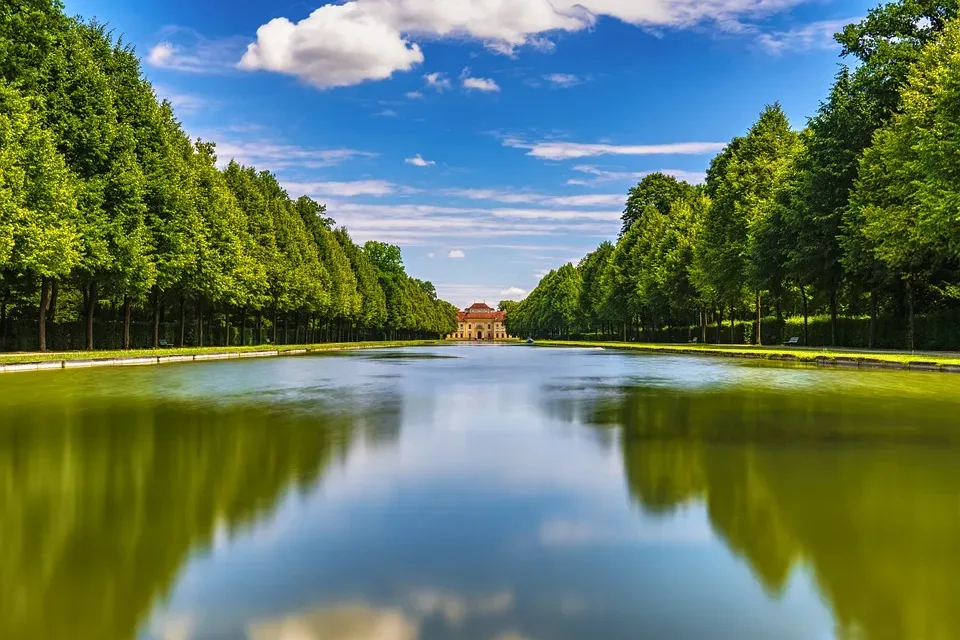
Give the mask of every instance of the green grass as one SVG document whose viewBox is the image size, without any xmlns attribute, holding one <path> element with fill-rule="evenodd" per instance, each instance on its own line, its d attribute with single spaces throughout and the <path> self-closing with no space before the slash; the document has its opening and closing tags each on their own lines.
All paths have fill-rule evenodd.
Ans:
<svg viewBox="0 0 960 640">
<path fill-rule="evenodd" d="M 416 340 L 412 341 L 327 343 L 303 345 L 279 345 L 194 347 L 126 350 L 71 351 L 67 352 L 29 352 L 0 354 L 0 364 L 13 364 L 71 360 L 85 360 L 190 355 L 233 353 L 244 353 L 264 351 L 275 351 L 284 352 L 305 349 L 310 352 L 317 352 L 350 349 L 381 348 L 435 345 L 443 343 L 438 340 Z"/>
<path fill-rule="evenodd" d="M 659 353 L 684 354 L 706 356 L 740 356 L 774 360 L 788 360 L 811 363 L 826 360 L 830 363 L 856 361 L 900 364 L 905 365 L 912 363 L 928 363 L 940 366 L 960 366 L 960 357 L 955 354 L 938 355 L 927 352 L 920 354 L 913 354 L 906 352 L 892 352 L 861 350 L 834 350 L 814 348 L 795 348 L 736 345 L 684 344 L 633 343 L 615 342 L 583 341 L 552 341 L 548 340 L 535 343 L 544 346 L 601 347 Z"/>
</svg>

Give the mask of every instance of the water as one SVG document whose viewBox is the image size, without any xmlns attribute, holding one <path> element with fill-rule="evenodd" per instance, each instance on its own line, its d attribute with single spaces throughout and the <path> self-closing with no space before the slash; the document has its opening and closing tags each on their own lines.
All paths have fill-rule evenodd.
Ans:
<svg viewBox="0 0 960 640">
<path fill-rule="evenodd" d="M 453 346 L 278 359 L 6 375 L 0 383 L 0 638 L 183 640 L 424 640 L 707 639 L 828 638 L 953 639 L 960 635 L 960 376 L 780 368 L 733 361 L 525 347 Z"/>
</svg>

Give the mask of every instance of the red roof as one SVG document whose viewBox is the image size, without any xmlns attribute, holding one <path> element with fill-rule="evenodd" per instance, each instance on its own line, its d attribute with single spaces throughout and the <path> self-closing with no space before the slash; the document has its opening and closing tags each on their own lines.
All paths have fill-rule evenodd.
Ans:
<svg viewBox="0 0 960 640">
<path fill-rule="evenodd" d="M 467 310 L 468 312 L 481 311 L 494 311 L 494 309 L 490 307 L 485 303 L 482 302 L 478 303 L 475 302 L 474 304 L 470 306 Z"/>
<path fill-rule="evenodd" d="M 458 312 L 458 322 L 476 321 L 483 320 L 494 320 L 502 323 L 505 319 L 505 313 L 492 310 L 488 312 Z"/>
</svg>

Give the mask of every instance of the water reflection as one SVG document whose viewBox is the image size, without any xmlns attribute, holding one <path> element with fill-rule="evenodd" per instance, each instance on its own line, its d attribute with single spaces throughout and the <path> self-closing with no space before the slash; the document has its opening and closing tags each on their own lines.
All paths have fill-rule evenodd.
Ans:
<svg viewBox="0 0 960 640">
<path fill-rule="evenodd" d="M 628 356 L 610 352 L 461 347 L 428 351 L 414 358 L 407 352 L 12 377 L 0 397 L 0 638 L 109 640 L 553 640 L 661 638 L 931 639 L 960 637 L 960 588 L 952 581 L 960 566 L 960 436 L 954 426 L 960 394 L 948 376 L 771 369 L 724 361 Z"/>
<path fill-rule="evenodd" d="M 168 594 L 190 556 L 206 554 L 218 541 L 241 535 L 274 509 L 280 497 L 292 487 L 303 494 L 313 490 L 327 466 L 345 452 L 360 419 L 340 411 L 326 411 L 314 401 L 308 411 L 278 409 L 268 403 L 207 406 L 178 398 L 157 402 L 116 401 L 107 403 L 62 400 L 35 404 L 8 395 L 0 421 L 0 594 L 0 638 L 132 639 L 158 597 Z M 395 421 L 376 420 L 382 428 L 370 437 L 389 432 Z M 170 637 L 189 637 L 182 630 Z"/>
<path fill-rule="evenodd" d="M 887 639 L 944 639 L 960 637 L 960 583 L 955 579 L 960 565 L 960 450 L 952 396 L 941 404 L 900 399 L 895 405 L 836 394 L 816 397 L 816 402 L 789 394 L 656 393 L 646 388 L 630 388 L 582 403 L 594 424 L 623 426 L 622 447 L 625 475 L 633 497 L 650 513 L 668 514 L 703 501 L 713 530 L 744 560 L 767 590 L 775 597 L 783 593 L 794 569 L 808 565 L 819 588 L 834 612 L 839 637 Z"/>
</svg>

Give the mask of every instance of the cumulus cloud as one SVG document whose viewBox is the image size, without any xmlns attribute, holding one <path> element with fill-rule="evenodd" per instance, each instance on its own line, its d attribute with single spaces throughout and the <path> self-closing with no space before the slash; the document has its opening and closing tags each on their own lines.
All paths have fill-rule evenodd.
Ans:
<svg viewBox="0 0 960 640">
<path fill-rule="evenodd" d="M 419 45 L 410 42 L 397 30 L 375 13 L 369 11 L 359 2 L 349 2 L 342 5 L 324 5 L 302 21 L 294 23 L 285 18 L 276 18 L 257 29 L 257 40 L 249 45 L 239 64 L 242 69 L 272 71 L 294 76 L 320 88 L 355 85 L 368 80 L 382 80 L 391 77 L 395 71 L 408 71 L 424 61 L 424 57 Z"/>
<path fill-rule="evenodd" d="M 467 77 L 462 80 L 463 87 L 468 90 L 475 90 L 485 92 L 500 92 L 500 87 L 493 79 L 473 77 Z"/>
<path fill-rule="evenodd" d="M 716 153 L 723 149 L 727 143 L 723 142 L 687 142 L 644 145 L 624 145 L 579 143 L 563 141 L 542 141 L 529 143 L 513 138 L 507 138 L 502 141 L 505 146 L 529 150 L 527 155 L 547 160 L 563 160 L 610 155 L 700 155 Z"/>
<path fill-rule="evenodd" d="M 518 287 L 513 286 L 501 291 L 500 295 L 508 299 L 521 299 L 527 295 L 527 291 Z"/>
<path fill-rule="evenodd" d="M 240 63 L 241 68 L 269 70 L 295 76 L 319 87 L 343 86 L 388 78 L 395 72 L 409 70 L 425 60 L 420 47 L 412 38 L 465 38 L 481 42 L 490 50 L 510 55 L 519 47 L 528 46 L 543 50 L 552 49 L 551 33 L 580 31 L 591 27 L 602 15 L 646 28 L 689 28 L 705 22 L 712 22 L 727 30 L 744 30 L 741 20 L 745 17 L 754 20 L 800 3 L 804 0 L 573 0 L 353 0 L 342 4 L 327 4 L 317 9 L 305 19 L 296 23 L 284 18 L 277 18 L 258 28 L 256 41 L 250 44 Z"/>
<path fill-rule="evenodd" d="M 411 165 L 419 167 L 424 167 L 433 166 L 437 163 L 435 161 L 425 160 L 420 153 L 414 156 L 414 157 L 405 159 L 404 162 Z"/>
<path fill-rule="evenodd" d="M 756 39 L 756 44 L 762 49 L 773 54 L 782 54 L 790 52 L 799 52 L 815 50 L 824 50 L 840 48 L 833 35 L 842 30 L 845 25 L 858 22 L 862 19 L 856 17 L 842 20 L 831 20 L 815 22 L 800 26 L 787 30 L 760 34 Z"/>
<path fill-rule="evenodd" d="M 453 259 L 463 259 L 467 256 L 463 251 L 458 249 L 453 249 L 448 254 L 448 258 Z"/>
<path fill-rule="evenodd" d="M 423 94 L 419 91 L 410 91 L 405 94 L 405 97 L 409 99 L 422 99 L 424 98 Z"/>
</svg>

